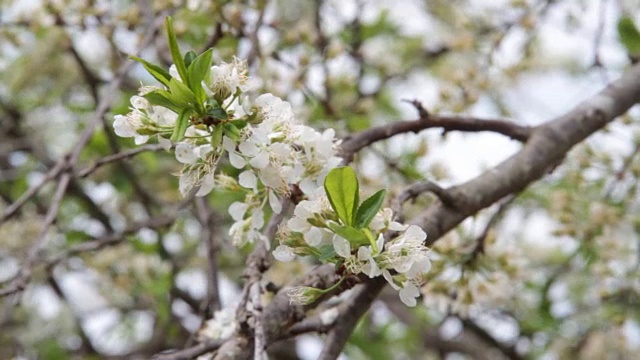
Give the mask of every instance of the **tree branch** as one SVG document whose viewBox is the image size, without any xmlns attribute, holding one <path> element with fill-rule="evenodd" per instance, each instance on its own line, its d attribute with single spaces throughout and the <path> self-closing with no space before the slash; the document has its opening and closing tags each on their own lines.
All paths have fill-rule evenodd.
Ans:
<svg viewBox="0 0 640 360">
<path fill-rule="evenodd" d="M 417 102 L 412 102 L 418 109 L 420 117 L 418 119 L 409 121 L 399 121 L 365 130 L 359 133 L 348 136 L 344 139 L 341 145 L 342 155 L 347 163 L 351 161 L 355 153 L 364 148 L 378 141 L 387 139 L 399 134 L 411 132 L 416 133 L 426 129 L 435 128 L 442 128 L 444 132 L 453 131 L 459 131 L 474 132 L 489 131 L 505 135 L 512 139 L 525 142 L 529 139 L 534 128 L 519 125 L 503 119 L 481 119 L 468 116 L 438 115 L 430 114 Z"/>
<path fill-rule="evenodd" d="M 192 347 L 182 350 L 173 352 L 165 353 L 158 354 L 152 357 L 153 360 L 189 360 L 193 359 L 198 356 L 203 354 L 217 349 L 223 344 L 224 340 L 207 340 L 196 345 Z"/>
<path fill-rule="evenodd" d="M 464 199 L 463 209 L 459 210 L 452 209 L 439 202 L 435 202 L 411 222 L 423 227 L 428 234 L 428 245 L 434 242 L 469 216 L 511 194 L 517 194 L 530 184 L 540 178 L 562 161 L 568 151 L 575 145 L 602 128 L 640 101 L 640 66 L 636 65 L 628 71 L 618 80 L 612 83 L 599 93 L 588 99 L 566 114 L 534 128 L 525 146 L 516 154 L 477 177 L 462 184 L 448 189 L 453 196 Z"/>
<path fill-rule="evenodd" d="M 317 359 L 328 360 L 337 359 L 349 338 L 360 317 L 367 311 L 387 282 L 381 276 L 373 279 L 367 285 L 355 289 L 355 294 L 346 301 L 345 308 L 351 310 L 345 312 L 338 323 L 330 330 L 325 339 L 323 350 Z"/>
</svg>

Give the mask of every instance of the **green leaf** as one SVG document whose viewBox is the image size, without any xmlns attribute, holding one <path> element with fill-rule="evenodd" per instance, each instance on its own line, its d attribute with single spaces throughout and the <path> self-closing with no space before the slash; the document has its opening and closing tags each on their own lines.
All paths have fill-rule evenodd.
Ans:
<svg viewBox="0 0 640 360">
<path fill-rule="evenodd" d="M 331 205 L 335 212 L 345 225 L 353 225 L 356 210 L 359 202 L 359 185 L 354 171 L 349 167 L 333 168 L 328 174 L 324 183 L 325 190 Z"/>
<path fill-rule="evenodd" d="M 168 71 L 157 65 L 151 63 L 143 59 L 136 56 L 130 56 L 129 58 L 137 62 L 141 63 L 146 70 L 157 80 L 166 86 L 169 86 L 169 82 L 172 77 L 171 76 Z"/>
<path fill-rule="evenodd" d="M 219 125 L 216 125 L 212 134 L 211 140 L 211 144 L 214 149 L 218 148 L 222 142 L 223 134 L 223 125 L 221 124 L 217 124 Z"/>
<path fill-rule="evenodd" d="M 220 120 L 224 120 L 228 119 L 228 115 L 225 110 L 219 107 L 213 107 L 215 108 L 211 108 L 207 111 L 207 115 L 208 115 Z"/>
<path fill-rule="evenodd" d="M 382 205 L 386 194 L 386 190 L 382 189 L 370 197 L 365 200 L 360 206 L 357 211 L 355 219 L 355 228 L 364 228 L 368 226 L 375 216 L 378 211 Z"/>
<path fill-rule="evenodd" d="M 329 222 L 328 225 L 331 230 L 336 234 L 344 238 L 350 242 L 354 247 L 358 247 L 362 245 L 366 245 L 370 244 L 369 239 L 365 233 L 357 229 L 350 226 L 343 226 L 339 224 L 333 222 Z"/>
<path fill-rule="evenodd" d="M 185 66 L 187 69 L 188 70 L 191 65 L 193 61 L 197 56 L 197 54 L 193 51 L 188 51 L 184 56 L 184 60 Z"/>
<path fill-rule="evenodd" d="M 205 103 L 206 103 L 207 107 L 211 107 L 216 108 L 214 107 L 219 107 L 219 103 L 214 99 L 212 98 L 208 98 Z"/>
<path fill-rule="evenodd" d="M 224 135 L 228 136 L 231 139 L 235 141 L 239 141 L 241 133 L 239 129 L 232 124 L 230 123 L 224 123 L 223 125 L 222 123 L 224 134 Z"/>
<path fill-rule="evenodd" d="M 626 48 L 629 55 L 632 56 L 640 56 L 640 33 L 637 28 L 633 20 L 629 17 L 622 17 L 618 22 L 617 28 L 620 41 Z"/>
<path fill-rule="evenodd" d="M 153 105 L 161 106 L 170 109 L 176 113 L 180 113 L 181 107 L 176 104 L 171 98 L 171 94 L 167 91 L 163 90 L 155 90 L 157 91 L 150 92 L 142 96 L 149 101 Z"/>
<path fill-rule="evenodd" d="M 237 127 L 235 128 L 242 129 L 248 125 L 248 124 L 246 121 L 242 120 L 232 120 L 234 121 L 230 121 L 230 123 Z"/>
<path fill-rule="evenodd" d="M 165 23 L 167 34 L 170 51 L 172 55 L 172 58 L 176 66 L 178 73 L 183 81 L 188 85 L 188 76 L 186 67 L 183 59 L 180 53 L 179 44 L 178 46 L 177 38 L 173 29 L 172 20 L 170 16 L 165 19 Z"/>
<path fill-rule="evenodd" d="M 201 103 L 206 100 L 206 95 L 203 89 L 201 84 L 202 80 L 206 78 L 210 71 L 212 54 L 212 48 L 203 53 L 193 59 L 190 66 L 188 66 L 188 71 L 189 83 L 194 93 Z"/>
<path fill-rule="evenodd" d="M 189 125 L 189 118 L 191 113 L 191 109 L 183 109 L 180 113 L 176 122 L 174 130 L 170 138 L 172 142 L 178 142 L 183 139 L 187 129 Z"/>
<path fill-rule="evenodd" d="M 172 95 L 172 99 L 177 103 L 183 107 L 192 107 L 197 104 L 197 100 L 195 95 L 185 84 L 174 78 L 172 78 L 169 85 L 170 90 Z"/>
<path fill-rule="evenodd" d="M 332 245 L 327 244 L 320 247 L 320 253 L 318 257 L 319 261 L 323 262 L 324 263 L 330 260 L 336 256 L 335 250 L 334 249 Z"/>
</svg>

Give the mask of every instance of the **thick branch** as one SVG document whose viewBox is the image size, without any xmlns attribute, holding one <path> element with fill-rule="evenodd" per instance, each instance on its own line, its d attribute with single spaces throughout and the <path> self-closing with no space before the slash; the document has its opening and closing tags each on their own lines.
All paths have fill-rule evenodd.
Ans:
<svg viewBox="0 0 640 360">
<path fill-rule="evenodd" d="M 450 208 L 439 202 L 434 203 L 412 222 L 423 227 L 429 236 L 427 242 L 432 243 L 469 216 L 509 195 L 518 193 L 559 164 L 571 148 L 605 126 L 640 101 L 640 66 L 635 66 L 624 74 L 622 78 L 612 83 L 606 88 L 564 115 L 535 128 L 525 146 L 517 153 L 498 165 L 466 183 L 447 189 L 454 197 L 465 199 L 463 211 Z"/>
<path fill-rule="evenodd" d="M 363 286 L 355 290 L 357 293 L 347 300 L 346 308 L 351 310 L 344 313 L 339 322 L 331 329 L 326 338 L 324 343 L 323 350 L 318 359 L 327 360 L 337 359 L 361 316 L 367 311 L 387 282 L 381 277 L 377 277 L 370 281 L 367 287 Z"/>
</svg>

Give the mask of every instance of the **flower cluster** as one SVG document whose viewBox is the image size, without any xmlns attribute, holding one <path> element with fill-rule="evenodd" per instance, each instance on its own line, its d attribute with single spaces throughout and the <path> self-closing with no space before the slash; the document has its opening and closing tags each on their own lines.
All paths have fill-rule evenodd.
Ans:
<svg viewBox="0 0 640 360">
<path fill-rule="evenodd" d="M 282 211 L 282 199 L 290 195 L 292 189 L 299 189 L 305 199 L 296 206 L 293 216 L 279 234 L 280 246 L 273 252 L 276 259 L 291 260 L 297 255 L 311 255 L 322 261 L 344 266 L 347 270 L 346 276 L 364 274 L 372 278 L 382 275 L 400 294 L 402 302 L 415 307 L 422 275 L 431 267 L 424 241 L 427 235 L 419 227 L 402 225 L 394 221 L 391 209 L 381 209 L 386 190 L 381 190 L 360 204 L 358 179 L 350 167 L 338 167 L 342 160 L 338 155 L 338 143 L 333 129 L 320 132 L 297 122 L 290 104 L 269 93 L 253 97 L 248 94 L 255 87 L 245 63 L 236 59 L 232 62 L 212 66 L 212 49 L 197 55 L 190 51 L 182 58 L 169 19 L 166 19 L 170 50 L 175 64 L 168 70 L 133 56 L 162 86 L 143 86 L 138 95 L 131 98 L 131 113 L 115 116 L 114 129 L 118 136 L 134 138 L 137 145 L 144 143 L 153 137 L 168 150 L 174 149 L 176 160 L 184 165 L 179 175 L 179 189 L 183 196 L 195 192 L 195 196 L 206 196 L 216 187 L 244 194 L 244 199 L 231 204 L 229 212 L 234 221 L 229 231 L 233 244 L 239 246 L 257 241 L 268 241 L 261 231 L 265 223 L 266 205 L 274 214 Z M 310 302 L 328 290 L 306 288 L 291 292 L 293 301 Z M 221 162 L 228 162 L 237 176 L 217 171 Z M 391 231 L 398 234 L 385 242 L 385 234 Z"/>
<path fill-rule="evenodd" d="M 302 256 L 310 255 L 327 262 L 344 265 L 350 275 L 364 274 L 371 278 L 382 275 L 394 289 L 399 291 L 400 298 L 407 306 L 415 306 L 422 280 L 422 275 L 430 271 L 431 263 L 428 255 L 429 249 L 423 245 L 427 235 L 422 229 L 414 225 L 407 226 L 393 221 L 393 214 L 390 208 L 379 209 L 363 233 L 368 233 L 372 241 L 342 232 L 335 224 L 339 221 L 323 188 L 318 188 L 309 200 L 301 201 L 294 210 L 294 215 L 280 230 L 278 236 L 280 244 L 274 251 L 274 257 L 281 261 L 292 261 L 297 255 Z M 294 288 L 289 292 L 292 303 L 303 304 L 312 302 L 325 292 L 310 288 Z M 385 243 L 384 234 L 390 231 L 397 233 L 396 237 Z"/>
<path fill-rule="evenodd" d="M 167 71 L 135 57 L 164 87 L 143 87 L 138 95 L 131 98 L 131 112 L 125 115 L 116 115 L 114 123 L 115 133 L 122 137 L 134 137 L 136 144 L 142 144 L 154 136 L 166 149 L 175 148 L 175 158 L 184 165 L 179 176 L 179 190 L 185 196 L 196 188 L 196 196 L 205 196 L 216 187 L 245 192 L 245 201 L 234 203 L 230 208 L 230 213 L 235 222 L 229 231 L 235 245 L 267 239 L 259 233 L 264 225 L 264 206 L 268 203 L 274 214 L 282 210 L 281 198 L 289 194 L 292 185 L 296 185 L 304 193 L 308 193 L 321 184 L 328 171 L 340 164 L 334 130 L 330 129 L 322 133 L 297 122 L 289 103 L 269 93 L 263 94 L 252 100 L 247 93 L 255 87 L 249 76 L 246 63 L 238 60 L 211 66 L 211 50 L 198 56 L 187 57 L 183 60 L 174 56 L 176 63 Z M 237 179 L 215 171 L 224 158 L 240 172 Z"/>
</svg>

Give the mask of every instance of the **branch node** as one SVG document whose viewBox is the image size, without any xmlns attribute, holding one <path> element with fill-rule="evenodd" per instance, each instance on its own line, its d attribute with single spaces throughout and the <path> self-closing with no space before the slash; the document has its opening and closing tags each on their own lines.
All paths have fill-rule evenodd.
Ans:
<svg viewBox="0 0 640 360">
<path fill-rule="evenodd" d="M 412 105 L 418 112 L 420 119 L 420 120 L 424 121 L 428 119 L 429 119 L 430 115 L 426 108 L 423 105 L 419 100 L 413 99 L 415 100 L 409 100 L 405 99 L 401 101 L 403 101 L 408 103 Z"/>
</svg>

